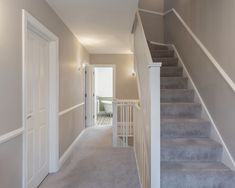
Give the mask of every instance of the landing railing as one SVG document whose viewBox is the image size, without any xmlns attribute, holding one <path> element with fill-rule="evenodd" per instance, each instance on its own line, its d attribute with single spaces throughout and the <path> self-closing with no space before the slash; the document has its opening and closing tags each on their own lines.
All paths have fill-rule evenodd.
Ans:
<svg viewBox="0 0 235 188">
<path fill-rule="evenodd" d="M 133 32 L 134 44 L 134 50 L 135 68 L 137 79 L 140 102 L 134 109 L 134 123 L 135 127 L 134 138 L 134 146 L 137 162 L 141 184 L 141 188 L 160 188 L 160 71 L 161 63 L 153 63 L 152 59 L 145 35 L 139 13 L 137 12 L 132 32 Z"/>
<path fill-rule="evenodd" d="M 138 101 L 134 100 L 119 100 L 117 99 L 113 101 L 113 146 L 116 147 L 126 147 L 133 146 L 134 140 L 134 108 L 137 103 L 138 105 Z"/>
</svg>

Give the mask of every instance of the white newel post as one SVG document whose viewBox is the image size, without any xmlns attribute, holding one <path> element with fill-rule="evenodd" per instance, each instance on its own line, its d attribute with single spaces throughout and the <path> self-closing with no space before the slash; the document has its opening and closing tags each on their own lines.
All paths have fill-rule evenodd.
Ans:
<svg viewBox="0 0 235 188">
<path fill-rule="evenodd" d="M 113 101 L 113 119 L 112 123 L 113 133 L 113 147 L 117 147 L 117 102 L 115 101 Z"/>
<path fill-rule="evenodd" d="M 161 139 L 160 128 L 160 71 L 161 63 L 156 63 L 149 65 L 149 70 L 150 98 L 150 118 L 151 138 L 151 188 L 160 188 L 160 171 L 161 167 L 160 148 L 160 143 Z"/>
</svg>

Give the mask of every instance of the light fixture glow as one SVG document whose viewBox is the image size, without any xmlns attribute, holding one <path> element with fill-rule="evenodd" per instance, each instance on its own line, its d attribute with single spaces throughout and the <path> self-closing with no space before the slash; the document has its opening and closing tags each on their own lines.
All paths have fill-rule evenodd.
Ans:
<svg viewBox="0 0 235 188">
<path fill-rule="evenodd" d="M 102 43 L 101 42 L 101 40 L 95 38 L 89 37 L 80 37 L 79 39 L 82 44 L 86 46 L 92 46 L 98 44 Z"/>
</svg>

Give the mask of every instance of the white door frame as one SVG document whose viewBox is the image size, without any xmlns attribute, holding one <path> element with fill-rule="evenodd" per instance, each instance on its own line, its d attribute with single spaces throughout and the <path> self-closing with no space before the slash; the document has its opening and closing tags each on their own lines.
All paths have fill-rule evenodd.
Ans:
<svg viewBox="0 0 235 188">
<path fill-rule="evenodd" d="M 22 108 L 23 134 L 23 174 L 22 187 L 26 188 L 27 182 L 27 154 L 26 147 L 27 143 L 26 134 L 26 104 L 25 106 L 26 98 L 26 63 L 28 55 L 27 52 L 27 35 L 29 30 L 35 32 L 41 36 L 49 42 L 49 128 L 48 126 L 49 132 L 48 138 L 49 142 L 49 174 L 58 171 L 59 167 L 59 150 L 58 121 L 59 123 L 58 116 L 59 90 L 59 65 L 58 56 L 59 40 L 57 36 L 50 31 L 36 19 L 30 14 L 26 11 L 22 9 Z"/>
<path fill-rule="evenodd" d="M 93 68 L 93 69 L 98 68 L 103 68 L 101 67 L 106 68 L 113 68 L 113 98 L 115 101 L 116 97 L 116 65 L 114 64 L 91 64 L 90 66 L 94 67 Z M 93 126 L 95 126 L 94 122 L 94 118 L 92 121 L 93 122 Z M 94 83 L 93 86 L 95 87 Z M 94 79 L 93 81 L 95 82 Z M 94 87 L 93 89 L 95 89 Z"/>
</svg>

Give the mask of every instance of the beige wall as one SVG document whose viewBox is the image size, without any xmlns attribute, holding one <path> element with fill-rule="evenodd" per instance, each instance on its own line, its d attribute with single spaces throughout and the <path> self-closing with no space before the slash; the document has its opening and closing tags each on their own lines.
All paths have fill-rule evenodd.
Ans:
<svg viewBox="0 0 235 188">
<path fill-rule="evenodd" d="M 164 8 L 164 0 L 139 0 L 139 7 L 145 9 L 159 12 L 163 12 Z"/>
<path fill-rule="evenodd" d="M 186 66 L 190 73 L 208 109 L 211 114 L 222 137 L 229 149 L 234 159 L 235 157 L 234 133 L 235 131 L 235 118 L 234 114 L 235 108 L 235 94 L 227 83 L 215 67 L 204 53 L 195 42 L 173 13 L 165 16 L 165 36 L 166 42 L 174 43 L 182 57 Z M 191 28 L 196 35 L 207 48 L 232 80 L 235 81 L 234 45 L 235 41 L 234 32 L 235 34 L 235 24 L 234 20 L 235 14 L 234 10 L 235 6 L 235 2 L 231 1 L 207 0 L 208 1 L 198 0 L 166 0 L 166 9 L 175 8 Z"/>
<path fill-rule="evenodd" d="M 164 39 L 164 34 L 163 17 L 159 15 L 140 11 L 140 15 L 142 20 L 142 22 L 146 36 L 147 39 L 151 41 L 162 43 L 163 43 Z M 153 11 L 160 12 L 160 13 L 164 11 L 164 0 L 140 0 L 139 3 L 139 8 L 148 10 Z"/>
<path fill-rule="evenodd" d="M 22 169 L 22 137 L 21 135 L 13 139 L 0 145 L 0 187 L 3 188 L 20 188 L 22 183 L 21 175 Z"/>
<path fill-rule="evenodd" d="M 165 0 L 165 9 L 175 8 L 180 14 L 196 35 L 203 43 L 232 79 L 235 81 L 235 71 L 234 52 L 235 36 L 234 38 L 235 28 L 235 24 L 234 20 L 235 14 L 235 1 L 231 1 L 209 0 L 206 1 L 202 0 Z"/>
<path fill-rule="evenodd" d="M 132 77 L 132 72 L 134 69 L 133 55 L 129 55 L 121 54 L 122 55 L 114 54 L 92 54 L 91 57 L 91 61 L 90 59 L 91 64 L 112 64 L 116 65 L 116 98 L 121 99 L 138 99 L 138 95 L 136 77 Z"/>
<path fill-rule="evenodd" d="M 140 11 L 140 14 L 144 30 L 147 40 L 153 41 L 156 42 L 163 43 L 164 41 L 164 21 L 162 16 L 145 12 Z"/>
<path fill-rule="evenodd" d="M 60 84 L 59 95 L 59 107 L 60 111 L 64 110 L 79 103 L 83 102 L 83 80 L 82 82 L 83 74 L 77 71 L 78 63 L 89 62 L 89 55 L 83 47 L 78 42 L 76 38 L 48 5 L 44 0 L 0 0 L 0 7 L 0 74 L 0 117 L 1 121 L 0 130 L 0 135 L 4 134 L 21 127 L 22 125 L 22 120 L 21 116 L 22 112 L 22 94 L 21 82 L 22 78 L 21 53 L 22 53 L 21 28 L 21 13 L 22 9 L 25 9 L 35 17 L 57 36 L 59 37 L 59 75 Z M 68 141 L 66 133 L 76 132 L 76 136 L 83 128 L 83 118 L 77 119 L 73 117 L 81 117 L 80 113 L 83 113 L 82 107 L 71 115 L 66 115 L 65 122 L 62 116 L 60 119 L 60 154 L 66 149 L 75 137 L 74 134 Z M 5 157 L 0 157 L 0 161 L 1 171 L 10 174 L 15 174 L 12 178 L 16 179 L 16 182 L 8 179 L 4 179 L 4 175 L 0 174 L 0 183 L 4 182 L 7 186 L 2 188 L 17 188 L 21 186 L 19 184 L 15 184 L 21 176 L 17 165 L 10 168 L 4 169 L 5 164 L 9 164 L 9 158 L 13 158 L 11 151 L 15 150 L 18 151 L 22 144 L 21 140 L 18 140 L 18 145 L 11 143 L 15 141 L 6 142 L 4 146 L 0 146 L 0 154 L 3 152 L 3 147 L 8 146 L 9 150 L 3 153 Z M 21 162 L 21 155 L 17 153 L 13 155 L 20 164 Z M 76 129 L 76 131 L 70 130 L 65 133 L 61 130 L 67 129 Z"/>
</svg>

